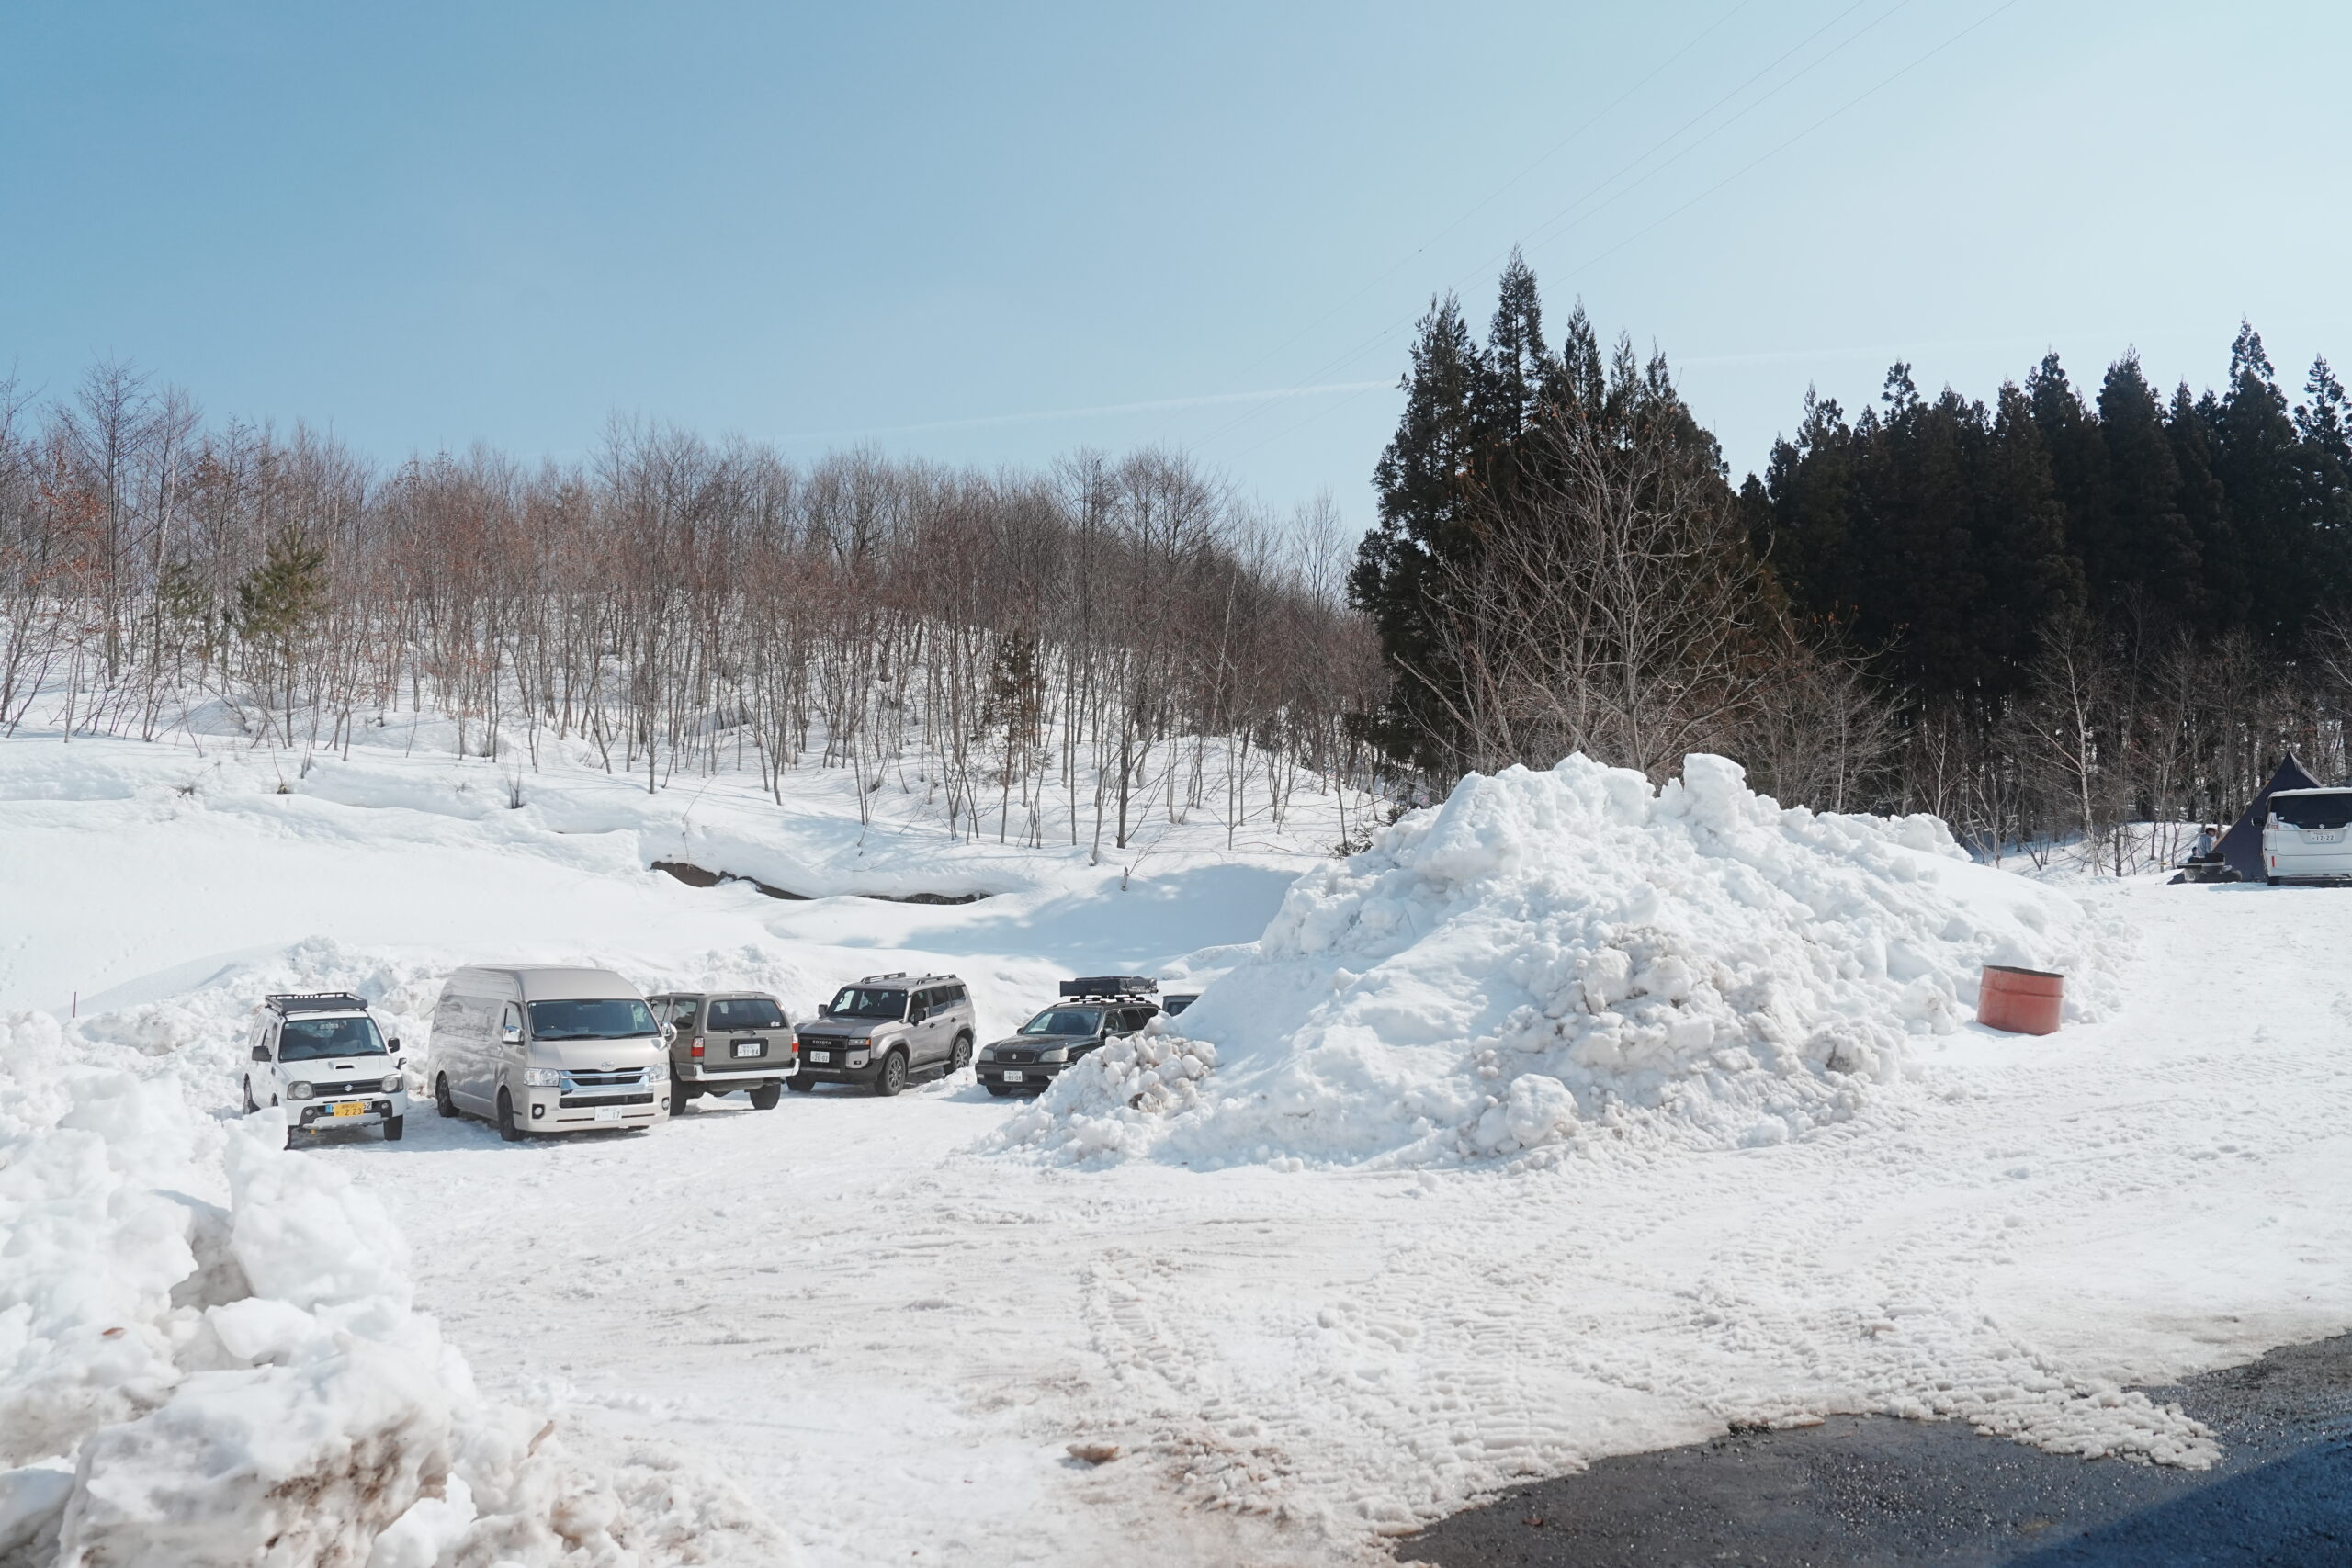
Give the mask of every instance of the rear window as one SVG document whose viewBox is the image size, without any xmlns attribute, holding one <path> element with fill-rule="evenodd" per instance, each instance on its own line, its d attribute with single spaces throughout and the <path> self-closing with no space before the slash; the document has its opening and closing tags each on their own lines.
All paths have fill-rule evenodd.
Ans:
<svg viewBox="0 0 2352 1568">
<path fill-rule="evenodd" d="M 786 1021 L 777 1004 L 769 998 L 733 998 L 714 1000 L 707 1005 L 707 1027 L 717 1032 L 732 1029 L 769 1030 L 785 1028 Z"/>
<path fill-rule="evenodd" d="M 2282 824 L 2306 829 L 2335 829 L 2352 825 L 2352 789 L 2312 794 L 2273 795 L 2270 807 Z"/>
</svg>

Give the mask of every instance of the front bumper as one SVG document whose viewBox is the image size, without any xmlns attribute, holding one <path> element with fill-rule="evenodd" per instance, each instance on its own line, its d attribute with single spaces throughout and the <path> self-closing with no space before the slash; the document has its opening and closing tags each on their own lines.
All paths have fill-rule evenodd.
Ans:
<svg viewBox="0 0 2352 1568">
<path fill-rule="evenodd" d="M 525 1106 L 518 1106 L 516 1114 L 528 1131 L 539 1133 L 584 1131 L 649 1126 L 667 1119 L 670 1106 L 666 1081 L 616 1090 L 533 1089 L 526 1091 Z"/>
<path fill-rule="evenodd" d="M 798 1076 L 821 1081 L 841 1082 L 865 1082 L 874 1077 L 879 1069 L 883 1053 L 866 1040 L 811 1042 L 804 1039 L 799 1044 L 795 1071 Z"/>
<path fill-rule="evenodd" d="M 296 1131 L 316 1131 L 377 1126 L 406 1113 L 409 1097 L 404 1089 L 389 1095 L 345 1096 L 302 1101 L 285 1101 L 285 1108 Z M 355 1106 L 359 1109 L 342 1115 L 336 1112 Z"/>
<path fill-rule="evenodd" d="M 983 1060 L 975 1063 L 976 1073 L 983 1086 L 1005 1089 L 1016 1092 L 1039 1092 L 1071 1065 L 1068 1062 L 1046 1063 L 1012 1063 Z"/>
</svg>

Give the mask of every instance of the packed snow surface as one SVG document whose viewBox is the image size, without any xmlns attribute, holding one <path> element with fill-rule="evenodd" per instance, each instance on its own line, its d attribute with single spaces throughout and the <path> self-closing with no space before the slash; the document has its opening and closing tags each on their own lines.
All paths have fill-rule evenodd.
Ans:
<svg viewBox="0 0 2352 1568">
<path fill-rule="evenodd" d="M 1611 783 L 1568 773 L 1493 780 L 1340 865 L 1319 853 L 1347 829 L 1305 810 L 1285 834 L 1162 814 L 1142 855 L 956 842 L 816 774 L 778 807 L 747 779 L 684 780 L 658 795 L 552 754 L 515 807 L 495 763 L 378 750 L 297 773 L 261 752 L 52 739 L 0 742 L 0 1563 L 45 1568 L 68 1543 L 113 1542 L 115 1560 L 231 1561 L 277 1529 L 291 1557 L 401 1568 L 527 1563 L 1064 1564 L 1150 1555 L 1168 1568 L 1379 1562 L 1382 1541 L 1513 1481 L 1759 1422 L 1860 1410 L 1951 1419 L 2064 1451 L 2199 1464 L 2211 1435 L 2128 1390 L 2352 1327 L 2351 897 L 2325 890 L 2038 882 L 1959 861 L 1931 826 L 1783 815 L 1701 766 L 1633 821 L 1609 817 Z M 288 1153 L 236 1113 L 241 1029 L 265 991 L 356 986 L 413 1042 L 449 967 L 492 958 L 600 961 L 639 980 L 768 986 L 799 1015 L 845 976 L 917 965 L 964 975 L 992 1039 L 1075 973 L 1146 972 L 1204 996 L 1187 1030 L 1119 1042 L 1069 1086 L 1109 1141 L 1082 1150 L 1079 1118 L 947 1080 L 887 1100 L 830 1089 L 763 1111 L 708 1099 L 655 1133 L 503 1144 L 482 1123 L 413 1112 L 405 1141 L 332 1134 Z M 2064 966 L 2081 1011 L 2047 1040 L 1995 1035 L 1969 1017 L 1976 963 Z M 813 894 L 989 891 L 950 908 L 685 886 L 649 868 L 673 857 Z M 1575 1116 L 1485 1145 L 1476 1129 L 1529 1077 L 1557 1083 Z M 1399 1119 L 1348 1077 L 1382 1074 L 1435 1107 Z M 1623 953 L 1624 995 L 1595 1008 L 1583 980 Z M 1684 961 L 1690 987 L 1633 988 L 1661 955 Z M 1620 1017 L 1624 1060 L 1577 1055 Z M 1312 1090 L 1305 1118 L 1267 1110 L 1279 1084 Z M 1708 1046 L 1672 1042 L 1680 1017 L 1708 1021 Z M 1070 1444 L 1117 1444 L 1114 1462 L 1079 1463 Z M 1753 1043 L 1749 1013 L 1780 1030 L 1778 1056 Z M 1815 1042 L 1853 1015 L 1875 1031 Z"/>
<path fill-rule="evenodd" d="M 2112 1000 L 2112 984 L 2085 908 L 2066 893 L 1971 863 L 1938 819 L 1818 814 L 1754 795 L 1729 760 L 1695 754 L 1666 785 L 1573 755 L 1553 770 L 1465 777 L 1443 807 L 1385 829 L 1368 852 L 1307 874 L 1293 887 L 1260 943 L 1171 1027 L 1188 1039 L 1107 1050 L 1069 1073 L 1002 1137 L 1081 1156 L 1152 1152 L 1200 1164 L 1248 1158 L 1442 1163 L 1544 1149 L 1589 1134 L 1724 1147 L 1779 1144 L 1851 1115 L 1871 1088 L 1901 1077 L 1913 1037 L 1949 1034 L 1972 1015 L 1980 968 L 1989 963 L 2073 973 L 2069 1017 L 2091 1020 Z"/>
</svg>

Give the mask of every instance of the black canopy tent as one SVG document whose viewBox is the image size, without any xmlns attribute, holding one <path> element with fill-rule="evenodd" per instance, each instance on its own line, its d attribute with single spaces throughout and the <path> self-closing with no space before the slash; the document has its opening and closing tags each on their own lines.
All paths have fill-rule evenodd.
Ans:
<svg viewBox="0 0 2352 1568">
<path fill-rule="evenodd" d="M 2254 798 L 2241 817 L 2222 839 L 2216 852 L 2242 881 L 2261 882 L 2267 872 L 2263 860 L 2263 830 L 2268 816 L 2270 796 L 2276 792 L 2323 787 L 2290 751 L 2267 784 Z"/>
</svg>

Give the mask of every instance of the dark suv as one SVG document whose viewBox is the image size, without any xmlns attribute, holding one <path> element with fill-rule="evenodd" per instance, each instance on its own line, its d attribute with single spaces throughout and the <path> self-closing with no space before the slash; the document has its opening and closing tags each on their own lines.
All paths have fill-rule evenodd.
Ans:
<svg viewBox="0 0 2352 1568">
<path fill-rule="evenodd" d="M 993 1043 L 980 1051 L 976 1070 L 980 1081 L 993 1097 L 1039 1092 L 1069 1066 L 1099 1049 L 1111 1038 L 1136 1033 L 1162 1010 L 1153 998 L 1158 983 L 1143 976 L 1084 976 L 1060 983 L 1061 1001 L 1036 1013 L 1013 1035 Z"/>
</svg>

